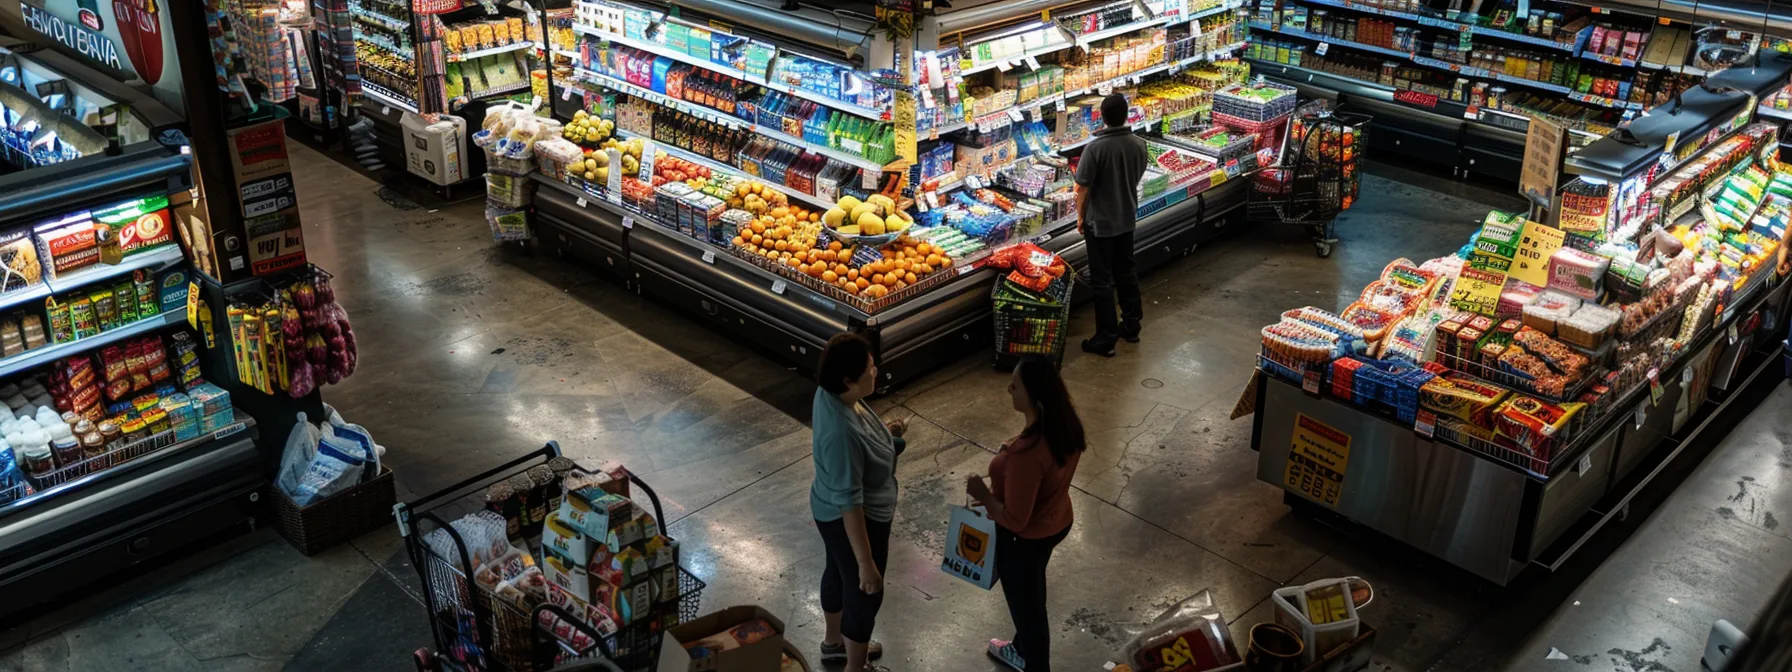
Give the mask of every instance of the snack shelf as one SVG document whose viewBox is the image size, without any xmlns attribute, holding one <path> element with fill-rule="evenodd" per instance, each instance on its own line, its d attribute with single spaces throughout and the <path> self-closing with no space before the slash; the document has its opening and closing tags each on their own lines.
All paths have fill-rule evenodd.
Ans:
<svg viewBox="0 0 1792 672">
<path fill-rule="evenodd" d="M 1076 36 L 1076 46 L 1084 47 L 1091 43 L 1148 28 L 1166 25 L 1171 23 L 1173 17 L 1156 17 L 1096 31 Z"/>
<path fill-rule="evenodd" d="M 574 22 L 573 28 L 575 32 L 596 37 L 617 44 L 647 51 L 659 56 L 705 69 L 824 105 L 834 109 L 875 120 L 885 119 L 885 112 L 811 92 L 790 85 L 769 81 L 762 76 L 724 65 L 671 50 L 666 45 L 638 40 L 606 32 L 594 27 Z"/>
<path fill-rule="evenodd" d="M 180 262 L 184 257 L 178 245 L 171 243 L 147 252 L 142 252 L 126 257 L 121 263 L 114 265 L 97 264 L 50 279 L 46 279 L 45 283 L 50 293 L 61 293 L 94 282 L 130 274 L 139 269 L 159 270 Z M 7 297 L 0 307 L 11 305 L 12 301 Z"/>
<path fill-rule="evenodd" d="M 968 67 L 960 67 L 959 76 L 966 76 L 987 71 L 993 69 L 998 69 L 1005 65 L 1012 67 L 1023 67 L 1026 58 L 1035 58 L 1067 49 L 1077 45 L 1072 42 L 1063 42 L 1036 49 L 1026 51 L 1020 54 L 1004 58 L 995 59 Z"/>
<path fill-rule="evenodd" d="M 575 67 L 575 75 L 580 81 L 629 94 L 677 111 L 693 114 L 700 118 L 736 129 L 747 130 L 817 153 L 858 168 L 874 171 L 882 171 L 884 165 L 845 151 L 816 144 L 772 128 L 756 124 L 708 107 L 669 97 L 598 72 Z"/>
<path fill-rule="evenodd" d="M 415 59 L 413 50 L 401 49 L 391 43 L 382 35 L 358 35 L 356 39 L 356 45 L 363 45 L 376 48 L 390 55 L 398 58 L 408 63 L 413 63 Z M 360 67 L 365 67 L 370 64 L 363 63 Z"/>
<path fill-rule="evenodd" d="M 1783 121 L 1792 121 L 1792 110 L 1783 110 L 1767 107 L 1764 105 L 1758 108 L 1757 112 L 1759 116 L 1766 117 Z"/>
<path fill-rule="evenodd" d="M 1582 51 L 1580 55 L 1582 59 L 1594 61 L 1610 65 L 1625 67 L 1635 67 L 1638 63 L 1633 59 L 1625 58 L 1590 52 Z"/>
<path fill-rule="evenodd" d="M 655 141 L 654 148 L 665 152 L 669 155 L 706 167 L 712 170 L 755 180 L 791 198 L 825 210 L 834 206 L 834 203 L 813 195 L 804 193 L 782 184 L 774 183 L 766 179 L 747 175 L 738 167 L 722 163 L 708 157 L 668 144 Z M 626 139 L 641 138 L 647 140 L 653 140 L 646 136 L 623 130 L 618 128 L 614 135 Z"/>
<path fill-rule="evenodd" d="M 473 51 L 447 55 L 447 60 L 451 62 L 471 60 L 487 56 L 524 50 L 540 48 L 540 44 L 532 41 L 525 41 L 512 44 Z"/>
<path fill-rule="evenodd" d="M 1639 61 L 1636 66 L 1646 69 L 1661 70 L 1701 77 L 1712 73 L 1713 71 L 1691 65 L 1670 65 L 1643 61 Z"/>
<path fill-rule="evenodd" d="M 419 111 L 414 104 L 402 101 L 398 96 L 384 90 L 383 88 L 363 80 L 361 84 L 363 94 L 370 99 L 386 106 L 414 113 Z"/>
<path fill-rule="evenodd" d="M 531 82 L 525 80 L 509 86 L 484 91 L 472 92 L 466 95 L 470 98 L 478 99 L 511 94 L 531 89 Z"/>
<path fill-rule="evenodd" d="M 355 20 L 368 25 L 387 30 L 403 33 L 408 33 L 410 29 L 409 23 L 378 14 L 363 12 L 351 12 Z"/>
<path fill-rule="evenodd" d="M 147 318 L 93 335 L 64 343 L 49 344 L 0 360 L 0 377 L 9 376 L 57 359 L 184 322 L 186 318 L 184 310 L 175 310 Z"/>
<path fill-rule="evenodd" d="M 1532 36 L 1434 17 L 1379 8 L 1347 0 L 1301 0 L 1307 4 L 1337 7 L 1365 13 L 1373 14 L 1412 21 L 1425 26 L 1467 32 L 1477 36 L 1483 36 L 1559 50 L 1573 52 L 1577 45 L 1573 42 L 1564 42 L 1536 36 Z"/>
<path fill-rule="evenodd" d="M 1275 27 L 1253 20 L 1249 25 L 1253 29 L 1307 39 L 1374 53 L 1410 60 L 1413 55 L 1409 52 L 1357 42 L 1339 39 L 1324 35 L 1286 27 Z"/>
<path fill-rule="evenodd" d="M 234 419 L 232 423 L 184 441 L 172 441 L 173 431 L 169 430 L 137 441 L 112 448 L 104 454 L 60 469 L 49 476 L 57 482 L 27 495 L 21 492 L 11 500 L 6 499 L 8 490 L 0 492 L 0 516 L 61 494 L 82 490 L 86 484 L 123 473 L 138 466 L 182 452 L 192 447 L 241 434 L 257 424 L 253 417 L 233 408 Z"/>
<path fill-rule="evenodd" d="M 1170 17 L 1167 26 L 1173 26 L 1190 21 L 1212 16 L 1243 7 L 1245 3 L 1227 1 L 1213 7 L 1200 10 L 1183 15 L 1174 15 Z"/>
</svg>

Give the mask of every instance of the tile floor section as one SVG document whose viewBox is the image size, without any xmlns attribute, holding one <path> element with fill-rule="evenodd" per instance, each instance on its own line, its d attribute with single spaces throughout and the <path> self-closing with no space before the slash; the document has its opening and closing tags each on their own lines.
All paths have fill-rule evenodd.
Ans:
<svg viewBox="0 0 1792 672">
<path fill-rule="evenodd" d="M 325 391 L 325 398 L 387 445 L 402 497 L 435 490 L 553 438 L 577 459 L 626 463 L 660 491 L 689 568 L 709 583 L 704 608 L 754 602 L 784 616 L 795 643 L 812 650 L 823 630 L 815 595 L 823 552 L 806 507 L 811 468 L 806 417 L 812 385 L 794 373 L 689 320 L 557 259 L 522 257 L 492 245 L 477 203 L 436 210 L 417 207 L 296 143 L 295 162 L 311 258 L 337 275 L 337 294 L 357 325 L 362 365 L 356 376 Z M 1270 616 L 1264 597 L 1276 586 L 1342 575 L 1368 576 L 1381 593 L 1369 617 L 1381 629 L 1373 670 L 1426 670 L 1500 607 L 1461 575 L 1289 513 L 1277 488 L 1255 481 L 1249 420 L 1227 420 L 1254 362 L 1258 328 L 1291 306 L 1341 306 L 1394 257 L 1428 258 L 1457 248 L 1489 207 L 1518 207 L 1518 199 L 1380 166 L 1365 182 L 1361 202 L 1339 222 L 1343 242 L 1331 259 L 1319 260 L 1296 231 L 1254 231 L 1212 244 L 1147 276 L 1145 340 L 1109 360 L 1071 354 L 1064 369 L 1091 435 L 1075 484 L 1076 527 L 1052 563 L 1056 663 L 1061 670 L 1096 671 L 1153 615 L 1194 592 L 1211 588 L 1237 634 Z M 266 530 L 239 538 L 0 635 L 0 670 L 408 670 L 410 650 L 429 644 L 414 573 L 391 526 L 309 559 Z M 888 415 L 914 415 L 879 636 L 896 671 L 995 670 L 981 652 L 986 638 L 1011 634 L 1002 598 L 944 576 L 938 569 L 947 505 L 961 501 L 964 476 L 984 471 L 995 447 L 1021 427 L 986 356 L 955 361 L 879 402 Z M 1075 314 L 1078 334 L 1091 328 L 1086 307 Z"/>
</svg>

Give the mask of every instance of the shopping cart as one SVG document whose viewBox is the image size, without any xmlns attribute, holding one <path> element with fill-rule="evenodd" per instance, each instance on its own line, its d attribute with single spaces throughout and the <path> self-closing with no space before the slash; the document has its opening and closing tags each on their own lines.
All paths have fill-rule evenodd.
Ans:
<svg viewBox="0 0 1792 672">
<path fill-rule="evenodd" d="M 1011 370 L 1022 356 L 1043 355 L 1060 364 L 1068 336 L 1070 295 L 1073 283 L 1068 273 L 1056 278 L 1042 291 L 1034 291 L 1004 278 L 997 282 L 992 292 L 995 320 L 995 346 L 997 354 L 996 369 L 1005 371 Z"/>
<path fill-rule="evenodd" d="M 1316 253 L 1321 257 L 1329 257 L 1336 242 L 1334 222 L 1337 215 L 1355 203 L 1359 186 L 1359 159 L 1366 146 L 1366 133 L 1370 119 L 1367 115 L 1322 110 L 1294 116 L 1287 149 L 1276 166 L 1262 171 L 1254 178 L 1251 201 L 1247 206 L 1247 215 L 1251 221 L 1305 226 L 1311 230 Z"/>
<path fill-rule="evenodd" d="M 666 629 L 695 618 L 705 584 L 678 565 L 676 598 L 654 599 L 647 614 L 619 627 L 596 628 L 569 611 L 568 606 L 532 600 L 525 606 L 492 593 L 477 580 L 467 541 L 449 521 L 483 508 L 485 498 L 477 496 L 493 485 L 549 467 L 587 473 L 563 457 L 556 441 L 435 493 L 394 506 L 394 514 L 412 562 L 418 572 L 435 648 L 418 650 L 413 658 L 419 672 L 545 672 L 549 670 L 602 670 L 606 672 L 652 672 L 657 666 L 661 640 Z M 527 524 L 512 542 L 531 554 L 541 546 L 541 518 L 561 495 L 559 478 L 519 499 L 541 506 L 531 530 Z M 631 496 L 649 501 L 661 535 L 666 535 L 666 525 L 660 500 L 647 484 L 630 472 Z M 429 539 L 437 531 L 449 538 L 450 543 Z"/>
</svg>

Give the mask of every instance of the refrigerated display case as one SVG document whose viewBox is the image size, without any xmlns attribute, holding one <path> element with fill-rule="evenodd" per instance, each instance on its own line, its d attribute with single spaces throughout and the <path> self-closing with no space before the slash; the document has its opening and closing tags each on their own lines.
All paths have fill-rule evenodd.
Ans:
<svg viewBox="0 0 1792 672">
<path fill-rule="evenodd" d="M 548 249 L 586 260 L 632 286 L 696 314 L 798 368 L 811 368 L 828 338 L 841 331 L 864 331 L 879 348 L 883 386 L 895 384 L 990 342 L 989 288 L 997 275 L 979 261 L 1000 245 L 1029 241 L 1081 265 L 1085 257 L 1072 214 L 1069 171 L 1099 120 L 1098 100 L 1112 91 L 1130 92 L 1132 129 L 1152 139 L 1153 173 L 1140 190 L 1139 265 L 1154 268 L 1220 233 L 1243 204 L 1255 153 L 1222 156 L 1195 136 L 1210 125 L 1213 91 L 1244 81 L 1247 68 L 1232 57 L 1244 46 L 1244 27 L 1233 3 L 1161 1 L 1150 2 L 1047 3 L 940 10 L 895 44 L 872 18 L 841 11 L 826 16 L 830 30 L 817 32 L 811 9 L 785 14 L 760 3 L 695 3 L 671 18 L 645 3 L 575 2 L 568 44 L 556 44 L 553 107 L 565 124 L 566 153 L 536 170 L 533 227 Z M 800 256 L 784 255 L 786 233 L 735 241 L 736 228 L 766 216 L 775 229 L 787 215 L 757 211 L 755 197 L 802 220 L 790 224 Z M 853 289 L 849 278 L 881 255 L 909 268 Z M 694 228 L 678 195 L 694 190 L 719 202 Z M 853 206 L 883 198 L 878 217 L 894 224 L 869 223 Z M 918 54 L 894 64 L 889 54 Z"/>
<path fill-rule="evenodd" d="M 203 14 L 152 6 L 49 2 L 27 4 L 28 24 L 44 32 L 39 44 L 0 43 L 0 226 L 0 396 L 0 582 L 0 618 L 22 614 L 128 567 L 173 553 L 254 519 L 283 437 L 298 410 L 321 411 L 316 393 L 303 398 L 255 393 L 238 381 L 224 309 L 247 281 L 264 288 L 292 258 L 255 257 L 243 244 L 261 232 L 245 226 L 248 215 L 280 236 L 294 205 L 290 173 L 252 172 L 285 164 L 277 121 L 253 141 L 241 132 L 242 110 L 228 104 L 228 84 L 215 78 Z M 102 15 L 103 32 L 79 21 L 81 11 Z M 45 46 L 65 38 L 66 52 Z"/>
</svg>

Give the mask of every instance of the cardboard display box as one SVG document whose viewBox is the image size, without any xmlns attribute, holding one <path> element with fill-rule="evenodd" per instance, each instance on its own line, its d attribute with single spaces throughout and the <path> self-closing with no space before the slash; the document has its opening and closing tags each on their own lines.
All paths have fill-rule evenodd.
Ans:
<svg viewBox="0 0 1792 672">
<path fill-rule="evenodd" d="M 786 643 L 784 638 L 785 626 L 782 621 L 761 607 L 747 605 L 726 608 L 697 618 L 667 631 L 668 636 L 663 639 L 657 672 L 779 672 Z M 682 643 L 697 640 L 761 618 L 769 623 L 778 634 L 751 644 L 723 652 L 711 659 L 693 661 Z"/>
</svg>

